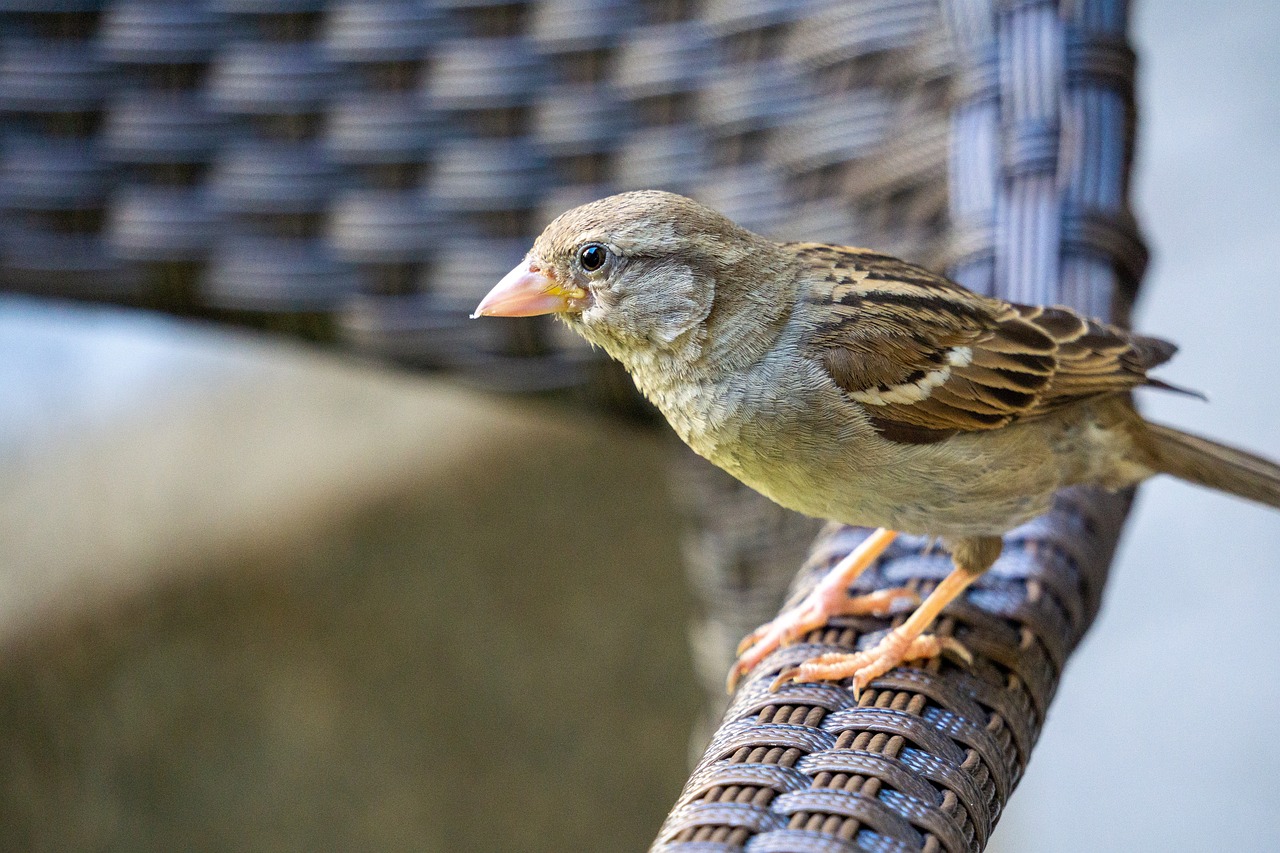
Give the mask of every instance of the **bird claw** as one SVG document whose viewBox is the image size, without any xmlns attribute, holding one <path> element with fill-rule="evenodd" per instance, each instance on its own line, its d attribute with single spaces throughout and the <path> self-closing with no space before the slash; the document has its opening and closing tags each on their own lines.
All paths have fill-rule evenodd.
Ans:
<svg viewBox="0 0 1280 853">
<path fill-rule="evenodd" d="M 884 617 L 896 612 L 905 600 L 914 608 L 920 603 L 919 594 L 906 588 L 890 588 L 852 597 L 844 589 L 835 591 L 816 589 L 795 606 L 744 637 L 737 649 L 738 659 L 728 674 L 726 685 L 727 691 L 732 693 L 740 679 L 768 655 L 777 649 L 793 644 L 809 632 L 822 627 L 834 616 L 871 616 Z"/>
<path fill-rule="evenodd" d="M 783 685 L 791 682 L 838 681 L 852 677 L 851 689 L 856 700 L 869 683 L 907 661 L 931 658 L 945 653 L 955 657 L 967 665 L 973 662 L 973 655 L 955 638 L 924 634 L 912 638 L 895 630 L 870 649 L 854 653 L 829 653 L 820 655 L 783 670 L 770 686 L 770 691 L 775 692 Z"/>
</svg>

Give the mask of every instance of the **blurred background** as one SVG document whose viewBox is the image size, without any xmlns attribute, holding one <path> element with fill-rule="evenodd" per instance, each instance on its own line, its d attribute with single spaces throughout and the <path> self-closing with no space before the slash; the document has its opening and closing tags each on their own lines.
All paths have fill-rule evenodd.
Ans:
<svg viewBox="0 0 1280 853">
<path fill-rule="evenodd" d="M 767 34 L 804 12 L 804 4 L 565 2 L 2 2 L 0 6 L 0 704 L 0 850 L 590 850 L 647 846 L 683 783 L 704 700 L 698 679 L 719 681 L 718 647 L 776 606 L 777 583 L 718 617 L 691 590 L 684 563 L 710 559 L 689 542 L 685 475 L 671 472 L 672 447 L 610 368 L 548 322 L 467 322 L 464 315 L 555 212 L 614 190 L 659 185 L 697 194 L 747 224 L 778 236 L 862 241 L 931 261 L 929 201 L 904 200 L 911 215 L 878 217 L 822 194 L 826 160 L 875 147 L 893 124 L 882 113 L 802 112 Z M 991 843 L 992 850 L 1280 848 L 1280 796 L 1268 782 L 1277 757 L 1280 516 L 1163 480 L 1142 489 L 1098 621 L 1068 668 L 1034 758 Z M 1135 324 L 1184 346 L 1164 376 L 1209 394 L 1212 404 L 1151 393 L 1140 402 L 1153 417 L 1280 457 L 1273 362 L 1280 353 L 1280 295 L 1272 283 L 1278 240 L 1280 12 L 1263 0 L 1138 5 L 1140 126 L 1135 205 L 1154 254 Z M 741 523 L 782 543 L 759 561 L 794 569 L 811 528 L 753 505 Z M 905 157 L 945 145 L 945 137 L 895 139 Z M 762 143 L 778 127 L 797 128 L 780 152 Z"/>
</svg>

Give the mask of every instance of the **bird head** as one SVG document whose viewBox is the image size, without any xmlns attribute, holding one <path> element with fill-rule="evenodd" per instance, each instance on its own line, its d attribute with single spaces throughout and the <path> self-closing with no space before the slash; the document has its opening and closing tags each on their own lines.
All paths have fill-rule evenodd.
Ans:
<svg viewBox="0 0 1280 853">
<path fill-rule="evenodd" d="M 556 314 L 590 340 L 621 359 L 637 350 L 683 350 L 702 333 L 725 268 L 745 261 L 760 238 L 714 211 L 685 197 L 660 191 L 638 191 L 611 196 L 573 209 L 556 218 L 537 239 L 528 255 L 483 298 L 472 317 Z"/>
</svg>

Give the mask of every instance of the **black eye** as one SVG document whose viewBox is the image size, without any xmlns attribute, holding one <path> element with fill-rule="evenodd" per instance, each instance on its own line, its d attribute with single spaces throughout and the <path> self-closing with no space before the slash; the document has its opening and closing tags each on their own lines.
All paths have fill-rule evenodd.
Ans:
<svg viewBox="0 0 1280 853">
<path fill-rule="evenodd" d="M 608 250 L 600 244 L 592 243 L 584 246 L 580 249 L 578 257 L 581 267 L 588 272 L 593 272 L 600 269 L 605 263 L 608 257 Z"/>
</svg>

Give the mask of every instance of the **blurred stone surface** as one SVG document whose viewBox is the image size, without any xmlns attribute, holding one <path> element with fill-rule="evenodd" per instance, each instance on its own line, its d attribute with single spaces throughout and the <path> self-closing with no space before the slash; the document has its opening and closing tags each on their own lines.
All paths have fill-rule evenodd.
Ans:
<svg viewBox="0 0 1280 853">
<path fill-rule="evenodd" d="M 308 850 L 395 851 L 640 849 L 647 844 L 686 777 L 686 739 L 699 698 L 691 676 L 685 635 L 689 604 L 662 470 L 664 452 L 653 435 L 540 403 L 503 401 L 302 347 L 144 314 L 0 297 L 0 779 L 0 849 L 32 851 Z"/>
</svg>

